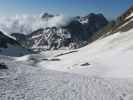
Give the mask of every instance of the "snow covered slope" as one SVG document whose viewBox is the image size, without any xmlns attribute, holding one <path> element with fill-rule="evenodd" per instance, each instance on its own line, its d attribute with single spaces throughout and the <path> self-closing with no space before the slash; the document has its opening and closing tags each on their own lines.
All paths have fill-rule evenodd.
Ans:
<svg viewBox="0 0 133 100">
<path fill-rule="evenodd" d="M 87 75 L 91 75 L 103 77 L 125 78 L 133 77 L 133 61 L 132 63 L 133 55 L 133 32 L 132 19 L 131 19 L 127 22 L 131 23 L 127 25 L 127 24 L 123 23 L 122 27 L 118 32 L 111 35 L 105 38 L 101 39 L 98 40 L 87 46 L 80 49 L 77 49 L 76 52 L 74 52 L 70 51 L 58 54 L 54 53 L 54 55 L 49 59 L 60 59 L 60 61 L 51 62 L 43 61 L 38 64 L 38 66 L 41 66 L 45 68 L 63 71 L 65 71 L 83 74 Z M 126 31 L 120 30 L 123 29 L 126 28 Z M 127 26 L 130 26 L 130 29 L 129 27 L 127 31 Z"/>
<path fill-rule="evenodd" d="M 133 81 L 130 79 L 120 79 L 104 78 L 85 76 L 79 75 L 77 74 L 60 72 L 56 71 L 48 70 L 44 69 L 44 68 L 27 65 L 23 63 L 13 61 L 13 59 L 6 57 L 0 56 L 0 62 L 4 62 L 8 68 L 4 70 L 0 70 L 0 100 L 132 100 L 133 98 Z"/>
<path fill-rule="evenodd" d="M 22 57 L 16 58 L 16 60 L 20 62 L 24 62 L 27 61 L 27 63 L 35 65 L 33 64 L 35 64 L 40 67 L 48 69 L 62 71 L 71 73 L 75 73 L 92 76 L 106 77 L 117 78 L 133 78 L 133 61 L 132 63 L 133 55 L 133 29 L 130 30 L 125 32 L 118 32 L 103 39 L 100 39 L 87 46 L 80 49 L 72 50 L 61 50 L 53 51 L 41 52 L 40 54 L 34 55 L 30 55 Z"/>
<path fill-rule="evenodd" d="M 23 56 L 24 57 L 15 58 L 15 61 L 11 62 L 5 62 L 11 69 L 17 68 L 14 73 L 9 73 L 13 76 L 9 76 L 0 81 L 4 85 L 0 85 L 1 88 L 0 93 L 0 97 L 4 100 L 9 100 L 6 98 L 10 98 L 26 100 L 133 100 L 133 65 L 132 61 L 133 57 L 133 39 L 132 41 L 133 35 L 133 29 L 126 32 L 118 32 L 103 39 L 100 39 L 89 45 L 83 48 L 70 51 L 62 50 L 42 52 L 40 54 Z M 15 67 L 15 66 L 19 64 L 19 67 Z"/>
<path fill-rule="evenodd" d="M 133 39 L 132 41 L 133 35 L 133 30 L 130 30 L 130 31 L 123 33 L 117 33 L 106 38 L 101 40 L 98 40 L 90 45 L 85 47 L 81 49 L 75 50 L 78 52 L 74 52 L 69 54 L 65 54 L 54 58 L 58 59 L 56 58 L 60 59 L 60 61 L 54 62 L 48 62 L 44 61 L 39 64 L 40 65 L 43 67 L 50 69 L 58 70 L 63 71 L 67 71 L 79 73 L 87 75 L 93 75 L 105 77 L 122 77 L 126 78 L 129 77 L 133 77 L 133 65 L 132 61 L 133 57 L 133 47 L 132 49 L 133 43 Z M 86 64 L 85 66 L 81 66 L 84 64 Z"/>
<path fill-rule="evenodd" d="M 60 50 L 54 51 L 43 52 L 37 55 L 32 55 L 26 56 L 16 59 L 18 61 L 27 61 L 28 63 L 32 63 L 32 61 L 35 65 L 43 67 L 49 69 L 67 72 L 75 73 L 93 76 L 105 77 L 122 78 L 126 78 L 133 77 L 133 65 L 132 61 L 133 57 L 133 19 L 131 16 L 130 18 L 120 24 L 120 26 L 111 31 L 116 33 L 109 33 L 109 36 L 105 37 L 106 38 L 101 38 L 90 44 L 80 49 L 76 49 L 73 51 L 69 50 L 64 51 Z M 130 17 L 130 13 L 131 13 L 130 11 L 129 15 Z M 127 15 L 126 13 L 126 17 L 127 19 Z"/>
</svg>

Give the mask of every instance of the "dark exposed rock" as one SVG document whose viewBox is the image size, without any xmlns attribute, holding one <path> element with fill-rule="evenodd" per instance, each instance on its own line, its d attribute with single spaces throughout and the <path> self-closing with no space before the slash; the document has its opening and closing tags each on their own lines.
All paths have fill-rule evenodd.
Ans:
<svg viewBox="0 0 133 100">
<path fill-rule="evenodd" d="M 48 61 L 60 61 L 62 59 L 54 58 L 52 59 L 43 59 L 41 60 Z"/>
<path fill-rule="evenodd" d="M 10 35 L 16 38 L 16 40 L 25 40 L 26 39 L 26 35 L 20 33 L 20 34 L 17 33 L 13 33 Z"/>
<path fill-rule="evenodd" d="M 131 16 L 129 15 L 133 13 L 133 6 L 132 6 L 127 10 L 115 20 L 111 21 L 103 28 L 99 31 L 94 34 L 91 39 L 93 41 L 97 40 L 95 39 L 103 38 L 107 36 L 115 33 L 120 31 L 123 32 L 127 31 L 133 28 L 133 20 L 132 22 L 133 16 Z M 128 24 L 125 24 L 126 23 Z"/>
<path fill-rule="evenodd" d="M 84 40 L 85 37 L 84 34 L 85 33 L 82 25 L 78 20 L 72 20 L 65 28 L 69 31 L 73 39 Z"/>
<path fill-rule="evenodd" d="M 7 48 L 8 46 L 8 44 L 17 45 L 19 45 L 19 43 L 13 39 L 5 35 L 4 34 L 4 33 L 0 31 L 0 48 Z"/>
<path fill-rule="evenodd" d="M 106 18 L 101 14 L 96 14 L 92 13 L 86 16 L 82 17 L 81 17 L 77 20 L 81 21 L 79 22 L 82 23 L 85 35 L 84 34 L 85 40 L 91 41 L 90 40 L 90 39 L 95 33 L 96 32 L 98 31 L 108 24 L 108 22 Z"/>
<path fill-rule="evenodd" d="M 69 54 L 76 52 L 79 52 L 77 51 L 69 51 L 71 52 L 67 52 L 56 55 L 55 57 L 59 57 L 64 55 Z"/>
<path fill-rule="evenodd" d="M 87 63 L 83 63 L 85 64 L 81 64 L 81 66 L 89 66 L 91 64 Z"/>
<path fill-rule="evenodd" d="M 60 61 L 60 59 L 56 58 L 52 59 L 48 60 L 50 61 Z"/>
<path fill-rule="evenodd" d="M 117 22 L 119 23 L 124 21 L 126 18 L 127 17 L 132 13 L 133 13 L 133 6 L 132 6 L 128 8 L 129 9 L 125 11 L 122 15 L 117 18 Z"/>
<path fill-rule="evenodd" d="M 0 55 L 15 56 L 22 56 L 26 54 L 28 54 L 32 52 L 33 54 L 32 50 L 28 49 L 27 49 L 20 44 L 20 43 L 10 36 L 6 35 L 2 32 L 0 30 Z"/>
<path fill-rule="evenodd" d="M 26 47 L 27 46 L 27 42 L 26 39 L 27 41 L 27 36 L 21 33 L 12 33 L 11 36 L 15 37 L 16 41 L 20 43 L 22 46 Z"/>
<path fill-rule="evenodd" d="M 4 63 L 0 63 L 0 69 L 8 69 L 8 68 Z"/>
</svg>

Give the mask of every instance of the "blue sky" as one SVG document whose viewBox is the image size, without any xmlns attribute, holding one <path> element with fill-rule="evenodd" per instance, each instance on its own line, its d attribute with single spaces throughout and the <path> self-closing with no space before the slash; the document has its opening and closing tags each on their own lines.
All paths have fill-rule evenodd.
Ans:
<svg viewBox="0 0 133 100">
<path fill-rule="evenodd" d="M 35 15 L 36 14 L 40 14 L 42 12 L 46 12 L 58 14 L 62 13 L 63 14 L 70 16 L 81 15 L 85 15 L 91 13 L 91 12 L 102 13 L 108 18 L 112 18 L 111 19 L 119 15 L 124 11 L 130 6 L 133 5 L 133 0 L 0 0 L 0 16 L 13 16 L 17 14 L 31 14 Z"/>
</svg>

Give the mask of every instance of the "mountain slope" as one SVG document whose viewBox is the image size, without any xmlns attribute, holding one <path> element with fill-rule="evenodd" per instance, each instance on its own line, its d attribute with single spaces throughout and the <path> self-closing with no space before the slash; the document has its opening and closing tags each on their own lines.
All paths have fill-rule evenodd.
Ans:
<svg viewBox="0 0 133 100">
<path fill-rule="evenodd" d="M 94 14 L 92 13 L 88 15 L 83 17 L 75 17 L 70 20 L 67 24 L 59 25 L 57 27 L 57 25 L 49 27 L 43 27 L 33 31 L 32 33 L 27 36 L 25 36 L 25 39 L 20 38 L 23 36 L 12 35 L 23 45 L 24 44 L 30 44 L 27 46 L 36 49 L 45 49 L 43 50 L 51 49 L 68 48 L 77 48 L 85 46 L 90 39 L 93 34 L 105 26 L 108 22 L 105 17 L 101 14 Z M 48 15 L 47 13 L 45 14 L 44 14 L 42 18 L 49 22 L 52 18 L 55 18 L 51 15 Z M 21 41 L 25 41 L 27 43 L 25 43 Z M 57 22 L 59 21 L 55 19 Z"/>
<path fill-rule="evenodd" d="M 133 76 L 133 65 L 132 61 L 133 57 L 133 27 L 132 22 L 133 18 L 131 17 L 129 18 L 128 16 L 129 19 L 119 27 L 112 32 L 114 33 L 108 33 L 104 34 L 109 36 L 107 36 L 99 39 L 95 41 L 87 46 L 80 49 L 76 49 L 75 51 L 71 51 L 59 53 L 56 54 L 56 52 L 52 54 L 50 58 L 55 59 L 60 59 L 60 61 L 54 62 L 47 62 L 47 63 L 44 61 L 40 62 L 38 66 L 41 66 L 45 68 L 63 71 L 65 71 L 83 74 L 87 75 L 91 75 L 104 77 L 123 78 L 132 78 Z M 124 28 L 124 32 L 123 30 Z"/>
<path fill-rule="evenodd" d="M 9 69 L 7 70 L 0 70 L 1 75 L 0 76 L 0 100 L 8 100 L 12 99 L 17 100 L 132 100 L 133 98 L 133 81 L 130 79 L 117 79 L 107 78 L 93 77 L 80 75 L 72 73 L 66 73 L 53 70 L 49 70 L 42 68 L 38 66 L 38 67 L 34 65 L 27 65 L 26 62 L 20 63 L 22 62 L 16 62 L 13 60 L 5 57 L 5 58 L 0 56 L 0 62 L 4 62 Z"/>
<path fill-rule="evenodd" d="M 111 21 L 102 29 L 92 36 L 91 41 L 94 41 L 99 38 L 108 36 L 108 35 L 121 31 L 122 32 L 127 31 L 132 28 L 133 24 L 133 19 L 132 21 L 133 17 L 133 6 L 132 6 L 127 10 L 115 20 Z"/>
<path fill-rule="evenodd" d="M 133 65 L 132 61 L 133 57 L 133 32 L 133 27 L 132 25 L 132 29 L 129 30 L 124 32 L 119 31 L 119 32 L 112 34 L 104 38 L 96 40 L 96 41 L 82 48 L 73 50 L 61 50 L 53 51 L 41 52 L 40 54 L 36 55 L 26 56 L 18 58 L 15 60 L 22 62 L 29 62 L 29 64 L 31 64 L 30 60 L 31 61 L 36 65 L 39 67 L 42 66 L 40 67 L 48 69 L 55 70 L 72 73 L 76 73 L 89 76 L 94 76 L 116 78 L 132 78 L 133 76 Z"/>
<path fill-rule="evenodd" d="M 10 37 L 6 35 L 2 32 L 0 30 L 0 53 L 1 55 L 14 56 L 20 56 L 30 53 L 30 51 L 28 51 L 28 49 L 23 48 L 17 41 Z"/>
<path fill-rule="evenodd" d="M 22 98 L 27 99 L 32 98 L 33 100 L 36 99 L 56 100 L 60 99 L 61 100 L 72 100 L 70 99 L 77 100 L 133 100 L 133 61 L 132 63 L 133 55 L 133 27 L 124 32 L 120 31 L 111 34 L 103 38 L 99 39 L 92 43 L 82 48 L 73 50 L 62 50 L 42 52 L 38 54 L 34 55 L 30 55 L 16 58 L 14 62 L 21 64 L 22 62 L 22 69 L 23 69 L 16 79 L 11 78 L 8 82 L 17 83 L 13 81 L 21 82 L 16 84 L 23 84 L 25 85 L 20 85 L 18 89 L 17 87 L 18 85 L 11 84 L 11 89 L 14 93 L 11 95 L 12 92 L 5 92 L 1 90 L 3 94 L 3 92 L 9 97 L 17 98 L 18 94 Z M 2 90 L 5 90 L 6 86 L 3 86 Z M 7 65 L 12 66 L 9 61 Z M 16 93 L 16 87 L 18 91 Z M 23 96 L 21 95 L 23 91 Z"/>
<path fill-rule="evenodd" d="M 78 49 L 65 51 L 65 50 L 50 51 L 39 53 L 36 58 L 36 56 L 25 56 L 21 58 L 18 59 L 18 61 L 30 61 L 32 57 L 35 61 L 36 62 L 32 61 L 38 66 L 41 66 L 45 68 L 54 70 L 65 71 L 69 72 L 76 73 L 93 76 L 107 77 L 120 78 L 126 78 L 133 77 L 133 65 L 132 61 L 133 57 L 133 48 L 132 50 L 133 44 L 133 27 L 132 22 L 133 18 L 131 16 L 133 11 L 132 11 L 125 17 L 126 19 L 126 21 L 122 21 L 120 25 L 114 29 L 115 28 L 111 29 L 113 31 L 108 30 L 108 32 L 99 36 L 102 37 L 98 39 L 92 43 L 82 48 Z"/>
</svg>

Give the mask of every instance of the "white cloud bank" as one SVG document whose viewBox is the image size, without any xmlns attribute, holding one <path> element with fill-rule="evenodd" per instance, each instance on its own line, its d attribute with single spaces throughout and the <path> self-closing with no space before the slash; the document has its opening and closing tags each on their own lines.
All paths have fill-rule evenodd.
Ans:
<svg viewBox="0 0 133 100">
<path fill-rule="evenodd" d="M 67 25 L 69 23 L 70 19 L 69 17 L 66 17 L 62 15 L 56 16 L 53 17 L 48 19 L 47 21 L 47 19 L 43 19 L 39 16 L 35 16 L 21 15 L 23 16 L 7 17 L 0 17 L 0 30 L 2 30 L 7 33 L 9 34 L 14 33 L 19 33 L 28 34 L 40 28 L 53 27 L 55 26 L 58 27 Z"/>
</svg>

